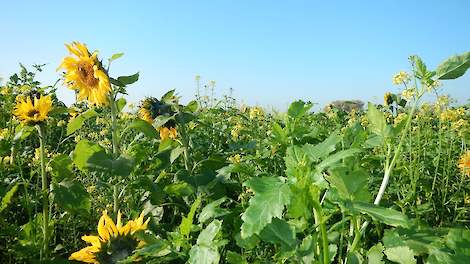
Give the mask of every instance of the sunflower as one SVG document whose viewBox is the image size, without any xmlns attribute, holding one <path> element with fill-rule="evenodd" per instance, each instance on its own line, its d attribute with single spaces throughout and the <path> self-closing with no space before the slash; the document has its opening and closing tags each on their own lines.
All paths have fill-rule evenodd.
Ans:
<svg viewBox="0 0 470 264">
<path fill-rule="evenodd" d="M 40 95 L 39 97 L 35 96 L 34 97 L 26 96 L 28 97 L 21 96 L 17 97 L 16 104 L 13 114 L 22 122 L 29 125 L 34 125 L 47 119 L 48 115 L 52 108 L 52 101 L 51 96 L 44 96 Z"/>
<path fill-rule="evenodd" d="M 174 113 L 169 105 L 153 97 L 147 97 L 140 103 L 138 114 L 141 119 L 151 124 L 153 123 L 154 119 L 158 116 L 166 114 L 172 115 Z"/>
<path fill-rule="evenodd" d="M 470 150 L 461 156 L 458 162 L 458 166 L 461 171 L 464 175 L 466 175 L 470 177 Z"/>
<path fill-rule="evenodd" d="M 64 58 L 59 67 L 66 70 L 65 76 L 64 74 L 66 84 L 72 89 L 78 91 L 78 100 L 86 100 L 90 103 L 99 106 L 108 104 L 108 96 L 111 91 L 111 88 L 109 78 L 106 72 L 97 58 L 97 52 L 90 53 L 84 44 L 77 42 L 73 42 L 71 45 L 65 44 L 71 55 Z"/>
<path fill-rule="evenodd" d="M 145 108 L 140 108 L 138 112 L 139 117 L 143 120 L 151 124 L 153 123 L 154 118 L 152 116 L 152 112 L 149 110 Z"/>
<path fill-rule="evenodd" d="M 160 135 L 160 139 L 163 140 L 168 139 L 166 138 L 176 139 L 177 135 L 178 135 L 177 131 L 174 127 L 170 127 L 162 126 L 164 127 L 160 127 L 159 131 Z"/>
<path fill-rule="evenodd" d="M 137 239 L 134 235 L 137 231 L 146 230 L 149 219 L 144 222 L 144 216 L 143 211 L 139 217 L 133 220 L 129 220 L 126 225 L 122 225 L 120 210 L 118 213 L 116 225 L 113 221 L 107 214 L 105 209 L 98 223 L 98 236 L 94 235 L 82 236 L 82 240 L 92 245 L 88 246 L 72 254 L 68 259 L 89 263 L 99 264 L 102 263 L 115 263 L 130 256 L 135 249 L 143 246 L 144 242 Z"/>
<path fill-rule="evenodd" d="M 392 93 L 388 92 L 387 91 L 384 95 L 384 105 L 387 106 L 392 104 L 393 102 L 393 100 Z"/>
</svg>

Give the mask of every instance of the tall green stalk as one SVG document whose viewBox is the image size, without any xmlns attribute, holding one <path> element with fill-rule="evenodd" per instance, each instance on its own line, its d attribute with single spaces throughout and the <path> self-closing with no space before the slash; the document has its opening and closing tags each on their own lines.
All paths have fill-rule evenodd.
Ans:
<svg viewBox="0 0 470 264">
<path fill-rule="evenodd" d="M 39 135 L 40 147 L 40 167 L 42 183 L 42 196 L 43 204 L 42 202 L 43 216 L 43 242 L 41 254 L 41 260 L 47 259 L 49 251 L 49 219 L 49 193 L 45 161 L 45 143 L 44 145 L 45 140 L 44 129 L 40 124 L 36 126 Z"/>
<path fill-rule="evenodd" d="M 323 262 L 321 263 L 328 264 L 329 262 L 329 256 L 328 239 L 326 226 L 321 204 L 314 200 L 313 202 L 314 210 L 314 215 L 315 221 L 318 226 L 320 232 L 322 245 L 321 243 L 321 252 Z"/>
<path fill-rule="evenodd" d="M 110 98 L 111 111 L 112 131 L 112 138 L 113 158 L 117 158 L 119 154 L 119 141 L 117 131 L 117 110 L 114 93 L 111 93 Z M 119 205 L 118 200 L 119 199 L 118 182 L 116 182 L 113 187 L 113 210 L 115 214 L 117 214 Z"/>
</svg>

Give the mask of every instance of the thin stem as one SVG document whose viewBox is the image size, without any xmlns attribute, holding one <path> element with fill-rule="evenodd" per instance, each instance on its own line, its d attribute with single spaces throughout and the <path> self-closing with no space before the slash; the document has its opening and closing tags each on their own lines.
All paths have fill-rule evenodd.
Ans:
<svg viewBox="0 0 470 264">
<path fill-rule="evenodd" d="M 383 180 L 382 181 L 379 191 L 374 201 L 374 205 L 378 205 L 383 197 L 389 181 L 390 175 L 401 152 L 404 141 L 405 138 L 411 124 L 412 118 L 416 109 L 418 104 L 419 98 L 416 98 L 413 105 L 408 117 L 407 122 L 403 131 L 402 132 L 399 142 L 399 144 L 395 151 L 394 150 L 394 155 L 389 165 L 385 171 Z"/>
<path fill-rule="evenodd" d="M 113 154 L 114 158 L 117 158 L 119 154 L 119 141 L 117 131 L 117 111 L 116 106 L 115 97 L 114 93 L 111 93 L 110 98 L 111 109 L 112 131 L 112 138 Z M 115 214 L 117 214 L 119 205 L 118 200 L 119 193 L 118 186 L 118 181 L 114 184 L 113 189 L 113 210 Z"/>
<path fill-rule="evenodd" d="M 40 144 L 40 161 L 42 184 L 42 196 L 43 204 L 42 202 L 43 212 L 43 246 L 41 254 L 41 259 L 47 259 L 48 255 L 49 241 L 49 198 L 49 194 L 47 176 L 46 172 L 45 159 L 45 148 L 44 143 L 45 137 L 42 125 L 37 125 L 36 127 L 38 131 Z"/>
<path fill-rule="evenodd" d="M 111 94 L 110 98 L 111 110 L 112 130 L 112 139 L 113 151 L 113 155 L 116 157 L 119 152 L 119 148 L 117 130 L 117 112 L 115 100 L 113 94 Z"/>
<path fill-rule="evenodd" d="M 378 205 L 383 197 L 389 181 L 390 175 L 401 152 L 402 147 L 407 133 L 411 124 L 412 118 L 415 112 L 418 105 L 418 102 L 421 96 L 416 98 L 410 112 L 404 129 L 401 134 L 398 147 L 394 150 L 394 155 L 391 162 L 385 170 L 384 176 L 378 193 L 374 201 L 374 205 Z M 369 220 L 363 223 L 361 230 L 362 235 L 369 224 Z"/>
<path fill-rule="evenodd" d="M 353 252 L 356 250 L 357 246 L 359 243 L 362 236 L 362 234 L 360 231 L 359 227 L 360 223 L 358 218 L 353 216 L 352 219 L 353 225 L 354 223 L 354 228 L 355 236 L 353 240 L 353 242 L 351 246 L 349 251 L 352 252 Z"/>
<path fill-rule="evenodd" d="M 316 201 L 314 201 L 314 214 L 316 221 L 316 223 L 319 227 L 321 235 L 322 245 L 322 252 L 323 262 L 324 264 L 328 264 L 329 262 L 329 256 L 328 239 L 326 226 L 324 217 L 322 209 L 320 204 Z"/>
</svg>

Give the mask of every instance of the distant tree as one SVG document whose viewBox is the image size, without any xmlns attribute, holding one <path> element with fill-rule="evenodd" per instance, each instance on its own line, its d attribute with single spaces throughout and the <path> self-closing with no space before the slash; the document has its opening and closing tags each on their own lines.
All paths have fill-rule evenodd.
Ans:
<svg viewBox="0 0 470 264">
<path fill-rule="evenodd" d="M 337 101 L 333 101 L 325 106 L 324 111 L 327 111 L 332 108 L 337 108 L 349 113 L 353 110 L 359 111 L 363 110 L 364 103 L 360 100 L 335 100 Z"/>
</svg>

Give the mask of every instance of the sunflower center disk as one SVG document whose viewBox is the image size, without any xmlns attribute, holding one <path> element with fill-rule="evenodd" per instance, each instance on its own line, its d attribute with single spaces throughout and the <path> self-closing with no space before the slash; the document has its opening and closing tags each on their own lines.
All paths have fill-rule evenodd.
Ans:
<svg viewBox="0 0 470 264">
<path fill-rule="evenodd" d="M 78 66 L 78 71 L 81 81 L 90 87 L 96 87 L 99 81 L 98 79 L 94 77 L 94 72 L 93 67 L 91 64 L 87 63 L 80 63 Z"/>
<path fill-rule="evenodd" d="M 39 112 L 37 109 L 33 109 L 29 111 L 28 111 L 26 115 L 31 118 L 33 118 L 38 117 L 36 116 L 40 113 Z"/>
</svg>

